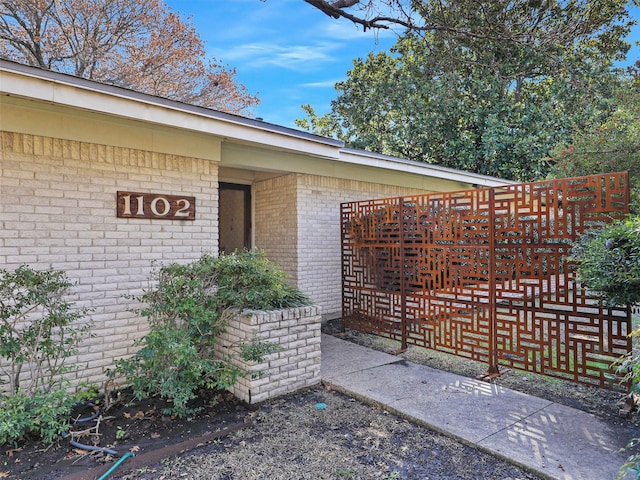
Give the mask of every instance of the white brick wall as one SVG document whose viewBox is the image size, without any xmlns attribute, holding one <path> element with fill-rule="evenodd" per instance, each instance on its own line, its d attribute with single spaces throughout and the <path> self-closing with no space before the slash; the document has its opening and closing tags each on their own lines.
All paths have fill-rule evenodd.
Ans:
<svg viewBox="0 0 640 480">
<path fill-rule="evenodd" d="M 257 183 L 255 187 L 255 227 L 256 247 L 265 250 L 268 257 L 283 268 L 298 287 L 313 298 L 315 303 L 321 307 L 325 318 L 337 318 L 341 312 L 341 269 L 340 204 L 344 202 L 422 193 L 427 191 L 365 182 L 343 180 L 322 176 L 292 174 Z"/>
<path fill-rule="evenodd" d="M 285 270 L 295 284 L 298 280 L 298 268 L 297 237 L 296 232 L 298 227 L 297 210 L 297 176 L 292 174 L 256 183 L 254 188 L 255 206 L 255 243 L 257 248 L 265 250 L 267 257 Z"/>
<path fill-rule="evenodd" d="M 124 294 L 140 294 L 147 285 L 153 262 L 186 262 L 199 258 L 203 252 L 218 252 L 218 165 L 213 161 L 135 149 L 0 131 L 0 265 L 10 270 L 25 263 L 41 269 L 52 268 L 64 270 L 77 285 L 74 296 L 80 306 L 93 308 L 94 336 L 81 346 L 78 360 L 84 381 L 97 384 L 104 379 L 103 372 L 116 358 L 133 353 L 133 341 L 146 333 L 146 322 L 129 311 L 134 305 L 124 298 Z M 290 174 L 254 183 L 256 246 L 266 251 L 269 258 L 283 267 L 301 289 L 311 296 L 328 318 L 339 316 L 341 308 L 340 229 L 340 202 L 421 193 L 425 191 L 312 175 Z M 251 391 L 253 402 L 283 392 L 317 380 L 315 370 L 319 365 L 319 323 L 312 325 L 278 317 L 278 328 L 271 319 L 264 328 L 277 330 L 278 341 L 285 343 L 292 356 L 272 359 L 279 372 L 269 380 L 278 386 L 241 385 L 237 388 Z M 116 194 L 119 190 L 196 196 L 197 221 L 145 220 L 116 218 Z"/>
<path fill-rule="evenodd" d="M 132 149 L 6 132 L 0 132 L 0 267 L 11 270 L 26 263 L 37 269 L 63 269 L 72 281 L 77 283 L 74 295 L 77 305 L 93 308 L 94 337 L 84 342 L 78 355 L 83 381 L 97 383 L 104 380 L 104 368 L 112 365 L 114 359 L 133 353 L 133 340 L 143 335 L 146 329 L 146 320 L 137 317 L 129 311 L 133 305 L 122 296 L 126 294 L 138 294 L 147 287 L 152 262 L 185 262 L 199 258 L 203 252 L 217 252 L 217 164 L 209 161 Z M 196 197 L 196 221 L 122 219 L 116 217 L 116 190 L 188 195 Z"/>
<path fill-rule="evenodd" d="M 341 249 L 340 204 L 344 202 L 407 195 L 426 192 L 421 190 L 309 175 L 299 175 L 297 186 L 298 209 L 297 216 L 299 220 L 298 239 L 298 268 L 299 288 L 311 295 L 315 303 L 319 304 L 326 318 L 335 318 L 341 315 Z"/>
<path fill-rule="evenodd" d="M 230 390 L 234 395 L 248 403 L 257 403 L 320 383 L 321 337 L 321 316 L 319 306 L 297 308 L 272 311 L 248 311 L 233 317 L 228 322 L 226 332 L 221 335 L 216 349 L 219 356 L 223 358 L 231 354 L 237 359 L 240 351 L 240 345 L 250 343 L 254 336 L 279 346 L 280 350 L 265 357 L 262 363 L 252 364 L 238 360 L 235 363 L 247 371 L 261 375 L 253 379 L 250 375 L 242 378 Z"/>
</svg>

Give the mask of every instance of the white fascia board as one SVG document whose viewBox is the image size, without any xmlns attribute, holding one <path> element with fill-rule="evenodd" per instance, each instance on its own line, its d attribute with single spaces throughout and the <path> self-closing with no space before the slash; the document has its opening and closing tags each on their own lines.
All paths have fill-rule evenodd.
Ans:
<svg viewBox="0 0 640 480">
<path fill-rule="evenodd" d="M 386 155 L 364 151 L 345 148 L 341 150 L 340 161 L 352 164 L 365 165 L 388 170 L 407 173 L 428 177 L 439 178 L 474 185 L 486 187 L 493 187 L 514 184 L 518 182 L 487 176 L 426 163 L 406 160 Z"/>
<path fill-rule="evenodd" d="M 17 96 L 33 100 L 139 121 L 195 131 L 220 137 L 228 141 L 256 145 L 269 148 L 286 150 L 332 159 L 338 158 L 342 142 L 275 125 L 260 121 L 172 101 L 70 76 L 0 60 L 0 94 Z"/>
</svg>

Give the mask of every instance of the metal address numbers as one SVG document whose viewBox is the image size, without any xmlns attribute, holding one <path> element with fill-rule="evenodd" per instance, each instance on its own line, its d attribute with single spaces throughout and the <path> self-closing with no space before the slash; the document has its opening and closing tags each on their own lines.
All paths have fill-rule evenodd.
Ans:
<svg viewBox="0 0 640 480">
<path fill-rule="evenodd" d="M 117 191 L 117 217 L 122 218 L 155 219 L 184 220 L 195 220 L 195 197 L 189 196 L 168 195 L 164 194 Z"/>
</svg>

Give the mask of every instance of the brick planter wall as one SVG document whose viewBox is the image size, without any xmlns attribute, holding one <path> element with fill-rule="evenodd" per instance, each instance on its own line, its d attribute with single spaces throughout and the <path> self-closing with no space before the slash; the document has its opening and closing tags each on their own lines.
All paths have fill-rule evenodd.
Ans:
<svg viewBox="0 0 640 480">
<path fill-rule="evenodd" d="M 257 403 L 320 383 L 321 337 L 321 314 L 318 305 L 298 308 L 269 311 L 245 311 L 234 316 L 228 321 L 225 333 L 220 336 L 216 354 L 223 358 L 230 354 L 237 358 L 242 343 L 250 343 L 255 335 L 261 339 L 277 344 L 281 350 L 265 357 L 264 363 L 248 363 L 238 359 L 236 363 L 254 375 L 241 378 L 230 390 L 237 397 L 250 404 Z"/>
</svg>

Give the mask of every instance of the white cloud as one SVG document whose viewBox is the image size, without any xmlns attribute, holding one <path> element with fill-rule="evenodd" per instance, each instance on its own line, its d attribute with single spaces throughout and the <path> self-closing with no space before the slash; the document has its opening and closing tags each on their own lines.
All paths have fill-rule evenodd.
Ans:
<svg viewBox="0 0 640 480">
<path fill-rule="evenodd" d="M 212 52 L 216 57 L 226 62 L 243 69 L 254 68 L 276 67 L 300 72 L 319 70 L 324 65 L 335 62 L 336 56 L 332 53 L 338 51 L 341 45 L 331 42 L 320 42 L 308 45 L 285 45 L 274 43 L 251 43 L 238 45 L 231 48 Z"/>
<path fill-rule="evenodd" d="M 316 82 L 312 82 L 304 83 L 300 85 L 303 88 L 334 88 L 336 83 L 341 81 L 345 79 L 334 79 L 332 80 L 328 80 Z"/>
</svg>

